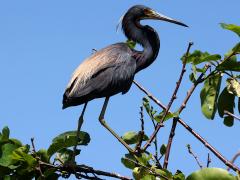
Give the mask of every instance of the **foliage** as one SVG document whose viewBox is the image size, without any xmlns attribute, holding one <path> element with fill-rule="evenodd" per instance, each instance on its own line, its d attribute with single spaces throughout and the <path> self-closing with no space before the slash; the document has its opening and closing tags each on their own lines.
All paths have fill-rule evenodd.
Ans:
<svg viewBox="0 0 240 180">
<path fill-rule="evenodd" d="M 72 150 L 68 149 L 69 147 L 73 146 L 76 141 L 76 132 L 72 131 L 61 134 L 52 140 L 53 142 L 48 149 L 49 150 L 41 149 L 36 152 L 35 149 L 30 150 L 30 145 L 23 145 L 20 141 L 16 139 L 10 138 L 10 131 L 8 127 L 4 127 L 2 130 L 2 133 L 0 133 L 0 177 L 6 179 L 22 179 L 26 180 L 35 178 L 36 179 L 41 179 L 41 174 L 44 175 L 45 178 L 53 180 L 58 178 L 61 175 L 57 172 L 57 168 L 48 168 L 52 165 L 51 159 L 52 155 L 56 153 L 55 161 L 60 161 L 58 162 L 64 163 L 69 162 L 72 158 Z M 90 139 L 89 135 L 85 132 L 80 132 L 80 138 L 78 142 L 79 145 L 86 145 L 89 143 Z M 41 172 L 40 171 L 39 166 L 41 166 Z M 44 166 L 41 164 L 45 164 Z"/>
<path fill-rule="evenodd" d="M 225 54 L 223 60 L 219 54 L 211 54 L 207 52 L 204 52 L 197 50 L 190 54 L 187 63 L 190 63 L 192 66 L 192 72 L 190 75 L 190 80 L 196 84 L 197 78 L 197 73 L 205 73 L 205 78 L 201 81 L 204 81 L 204 85 L 200 94 L 201 103 L 202 111 L 203 115 L 208 119 L 214 119 L 217 110 L 220 116 L 220 117 L 224 118 L 224 124 L 227 126 L 232 126 L 234 120 L 233 116 L 225 115 L 224 111 L 234 113 L 235 102 L 234 100 L 240 96 L 240 88 L 239 75 L 235 73 L 240 72 L 240 61 L 237 60 L 237 56 L 240 52 L 240 44 L 239 42 Z M 240 26 L 235 25 L 231 24 L 227 24 L 221 23 L 221 27 L 225 29 L 229 30 L 235 33 L 239 36 L 240 34 Z M 204 67 L 200 67 L 201 63 L 207 63 L 216 68 L 207 74 L 204 71 Z M 226 85 L 221 92 L 222 83 L 222 79 L 226 76 Z"/>
</svg>

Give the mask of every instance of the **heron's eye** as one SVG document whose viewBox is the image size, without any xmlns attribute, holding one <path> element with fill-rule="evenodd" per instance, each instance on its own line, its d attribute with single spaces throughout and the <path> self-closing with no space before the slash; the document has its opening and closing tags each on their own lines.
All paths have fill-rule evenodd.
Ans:
<svg viewBox="0 0 240 180">
<path fill-rule="evenodd" d="M 150 9 L 146 9 L 148 8 L 144 9 L 143 11 L 146 16 L 150 16 L 152 14 L 152 10 Z"/>
</svg>

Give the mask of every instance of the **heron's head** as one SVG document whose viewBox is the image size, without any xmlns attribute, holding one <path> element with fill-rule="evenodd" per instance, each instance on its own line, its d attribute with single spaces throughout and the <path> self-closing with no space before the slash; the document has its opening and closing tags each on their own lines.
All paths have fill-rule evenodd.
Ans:
<svg viewBox="0 0 240 180">
<path fill-rule="evenodd" d="M 166 16 L 161 14 L 150 8 L 143 5 L 136 5 L 132 7 L 131 7 L 124 16 L 124 17 L 128 17 L 133 19 L 137 21 L 143 20 L 146 19 L 160 20 L 165 21 L 176 24 L 183 26 L 188 27 L 188 26 L 181 22 Z"/>
</svg>

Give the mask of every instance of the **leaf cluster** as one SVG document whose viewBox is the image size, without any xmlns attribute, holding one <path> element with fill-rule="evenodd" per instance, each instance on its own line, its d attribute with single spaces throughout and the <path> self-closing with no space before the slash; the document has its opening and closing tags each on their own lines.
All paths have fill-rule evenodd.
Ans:
<svg viewBox="0 0 240 180">
<path fill-rule="evenodd" d="M 202 82 L 204 82 L 204 84 L 200 94 L 202 112 L 207 119 L 214 119 L 216 113 L 217 111 L 220 117 L 224 118 L 224 124 L 227 126 L 232 126 L 234 123 L 234 116 L 226 115 L 226 111 L 234 114 L 235 100 L 238 99 L 238 112 L 240 112 L 240 83 L 239 78 L 240 66 L 240 62 L 237 58 L 237 55 L 240 54 L 240 42 L 239 42 L 231 48 L 223 57 L 218 54 L 211 54 L 207 52 L 203 52 L 199 50 L 196 50 L 192 53 L 190 53 L 187 59 L 187 63 L 190 63 L 192 66 L 192 72 L 189 77 L 193 83 L 200 83 L 197 80 L 198 73 L 204 73 L 205 77 L 199 80 Z M 229 30 L 235 33 L 239 36 L 240 26 L 229 24 L 221 23 L 221 27 L 225 29 Z M 210 68 L 209 72 L 205 71 L 206 67 L 206 63 L 209 66 L 214 67 L 214 69 Z M 222 88 L 222 82 L 226 79 L 225 87 Z M 185 55 L 182 58 L 183 61 Z"/>
<path fill-rule="evenodd" d="M 58 170 L 51 161 L 51 157 L 56 154 L 54 161 L 58 161 L 62 164 L 68 163 L 72 160 L 73 152 L 69 147 L 74 146 L 76 142 L 76 131 L 71 131 L 61 134 L 53 139 L 52 143 L 48 149 L 41 149 L 37 151 L 34 149 L 30 150 L 30 145 L 24 145 L 18 140 L 10 137 L 10 131 L 8 127 L 4 127 L 0 135 L 0 179 L 22 180 L 38 179 L 47 179 L 51 180 L 58 179 L 58 177 L 62 176 L 64 177 L 66 173 L 62 172 L 58 172 Z M 85 132 L 80 132 L 80 137 L 77 145 L 87 145 L 90 141 L 90 136 Z M 80 152 L 78 150 L 78 155 Z"/>
</svg>

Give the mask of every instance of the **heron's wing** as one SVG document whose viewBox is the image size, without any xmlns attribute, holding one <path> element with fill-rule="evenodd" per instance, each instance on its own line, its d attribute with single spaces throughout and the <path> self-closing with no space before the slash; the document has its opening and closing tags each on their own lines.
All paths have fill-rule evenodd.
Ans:
<svg viewBox="0 0 240 180">
<path fill-rule="evenodd" d="M 114 65 L 116 66 L 110 66 L 104 69 L 103 69 L 96 74 L 93 75 L 91 79 L 89 79 L 87 83 L 77 91 L 75 93 L 72 97 L 81 97 L 87 95 L 88 95 L 94 98 L 98 98 L 102 97 L 111 96 L 115 94 L 120 92 L 125 93 L 128 91 L 132 83 L 132 81 L 134 77 L 136 68 L 136 64 L 135 61 L 131 61 L 126 63 L 119 63 Z"/>
<path fill-rule="evenodd" d="M 72 76 L 68 84 L 66 89 L 70 88 L 70 85 L 71 87 L 73 83 L 77 78 L 78 83 L 83 84 L 90 78 L 99 71 L 108 67 L 115 63 L 123 54 L 131 54 L 131 51 L 129 47 L 124 43 L 117 43 L 100 50 L 93 54 L 88 58 L 83 61 L 77 68 L 72 75 Z"/>
<path fill-rule="evenodd" d="M 93 92 L 98 93 L 104 94 L 103 91 L 108 92 L 107 87 L 113 84 L 121 84 L 121 78 L 127 85 L 126 80 L 127 78 L 131 79 L 135 72 L 135 62 L 131 56 L 131 51 L 126 44 L 122 43 L 118 43 L 110 46 L 97 52 L 83 62 L 75 71 L 67 87 L 65 94 L 68 98 L 75 98 L 84 96 Z"/>
</svg>

